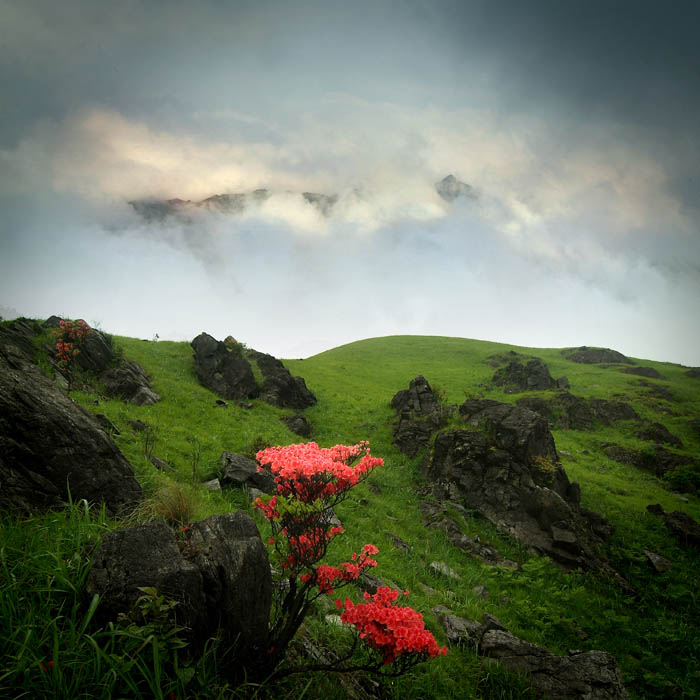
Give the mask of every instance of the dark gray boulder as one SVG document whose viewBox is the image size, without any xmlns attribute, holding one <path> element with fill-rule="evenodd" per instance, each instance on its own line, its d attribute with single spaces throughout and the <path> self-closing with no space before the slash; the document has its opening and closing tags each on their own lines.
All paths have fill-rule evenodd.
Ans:
<svg viewBox="0 0 700 700">
<path fill-rule="evenodd" d="M 454 430 L 437 433 L 431 460 L 426 470 L 426 477 L 432 482 L 434 496 L 459 502 L 478 513 L 523 544 L 568 568 L 580 568 L 604 571 L 612 575 L 624 586 L 623 581 L 610 567 L 600 554 L 601 534 L 608 531 L 601 526 L 602 516 L 595 517 L 595 527 L 588 516 L 588 512 L 580 508 L 580 490 L 577 484 L 571 482 L 558 462 L 554 441 L 545 421 L 541 416 L 520 407 L 484 400 L 471 400 L 460 406 L 460 414 L 479 430 Z"/>
<path fill-rule="evenodd" d="M 114 397 L 118 397 L 136 405 L 151 405 L 160 401 L 160 397 L 152 388 L 148 376 L 141 366 L 131 361 L 122 361 L 118 367 L 110 368 L 100 374 L 100 379 L 104 386 L 106 395 Z"/>
<path fill-rule="evenodd" d="M 70 496 L 73 501 L 84 499 L 91 503 L 104 503 L 111 512 L 119 512 L 141 500 L 142 493 L 131 466 L 108 435 L 91 415 L 74 402 L 33 364 L 33 348 L 22 331 L 0 328 L 0 482 L 2 486 L 0 493 L 4 506 L 15 507 L 24 511 L 34 511 L 63 506 Z"/>
<path fill-rule="evenodd" d="M 267 470 L 259 471 L 257 462 L 242 455 L 224 451 L 220 457 L 221 473 L 220 482 L 222 487 L 242 488 L 244 486 L 257 489 L 269 495 L 277 491 L 273 475 Z"/>
<path fill-rule="evenodd" d="M 640 366 L 636 367 L 630 367 L 620 368 L 620 372 L 628 374 L 646 377 L 656 379 L 663 380 L 666 378 L 655 369 L 650 367 Z"/>
<path fill-rule="evenodd" d="M 504 630 L 491 629 L 485 632 L 481 639 L 480 650 L 483 655 L 497 660 L 508 669 L 525 675 L 538 697 L 554 700 L 625 700 L 628 696 L 618 666 L 613 656 L 604 651 L 570 652 L 568 656 L 561 656 L 518 638 Z"/>
<path fill-rule="evenodd" d="M 391 404 L 398 414 L 398 419 L 394 432 L 394 444 L 406 455 L 412 458 L 429 445 L 433 432 L 444 424 L 444 417 L 441 407 L 428 382 L 423 375 L 419 375 L 410 382 L 409 387 L 396 393 L 392 399 Z"/>
<path fill-rule="evenodd" d="M 547 390 L 558 386 L 551 376 L 547 366 L 540 358 L 531 358 L 525 363 L 518 357 L 513 359 L 504 367 L 498 369 L 492 379 L 493 385 L 504 386 L 507 393 L 515 393 L 527 391 Z"/>
<path fill-rule="evenodd" d="M 260 398 L 273 405 L 280 407 L 301 410 L 316 404 L 317 400 L 315 396 L 307 387 L 303 378 L 299 377 L 293 377 L 281 361 L 268 354 L 250 350 L 249 357 L 256 362 L 263 376 L 263 385 L 260 391 Z"/>
<path fill-rule="evenodd" d="M 661 423 L 656 422 L 645 425 L 635 433 L 636 437 L 642 440 L 651 441 L 655 443 L 664 443 L 679 448 L 683 448 L 683 443 L 678 437 L 674 435 Z"/>
<path fill-rule="evenodd" d="M 98 373 L 102 372 L 113 366 L 117 361 L 112 344 L 111 338 L 96 329 L 92 329 L 80 343 L 79 347 L 80 351 L 75 359 L 75 363 L 82 369 Z"/>
<path fill-rule="evenodd" d="M 222 342 L 205 333 L 201 333 L 190 343 L 194 350 L 194 364 L 196 376 L 202 384 L 224 399 L 235 400 L 256 397 L 259 392 L 250 364 L 243 356 L 228 347 Z"/>
<path fill-rule="evenodd" d="M 302 414 L 295 414 L 297 415 L 282 417 L 280 420 L 294 433 L 302 437 L 310 438 L 312 431 L 312 425 Z"/>
<path fill-rule="evenodd" d="M 567 348 L 560 351 L 567 359 L 575 362 L 588 364 L 609 363 L 614 363 L 635 364 L 634 362 L 619 352 L 605 348 L 593 348 L 585 346 L 577 348 Z"/>
<path fill-rule="evenodd" d="M 272 590 L 270 567 L 266 549 L 253 520 L 243 512 L 213 516 L 188 526 L 179 542 L 172 530 L 165 523 L 151 523 L 109 533 L 103 537 L 87 581 L 86 592 L 89 597 L 96 593 L 101 596 L 98 615 L 102 621 L 116 620 L 119 614 L 132 614 L 137 599 L 144 594 L 138 588 L 155 587 L 159 594 L 176 601 L 175 622 L 184 627 L 187 639 L 199 649 L 211 637 L 221 636 L 226 644 L 235 645 L 237 659 L 254 663 L 266 640 Z"/>
</svg>

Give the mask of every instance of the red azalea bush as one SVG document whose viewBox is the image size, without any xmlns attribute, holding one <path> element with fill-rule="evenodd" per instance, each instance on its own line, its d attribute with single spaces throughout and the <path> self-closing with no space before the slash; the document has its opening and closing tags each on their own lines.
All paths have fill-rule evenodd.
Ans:
<svg viewBox="0 0 700 700">
<path fill-rule="evenodd" d="M 360 553 L 353 553 L 350 559 L 336 566 L 318 563 L 326 554 L 329 542 L 344 530 L 334 523 L 333 507 L 345 499 L 349 490 L 368 477 L 375 468 L 383 465 L 383 460 L 371 456 L 368 442 L 361 442 L 352 446 L 339 445 L 323 449 L 313 442 L 284 447 L 271 447 L 257 452 L 258 469 L 268 468 L 275 477 L 278 493 L 265 502 L 258 498 L 254 505 L 268 520 L 273 531 L 268 543 L 275 548 L 285 584 L 277 587 L 281 598 L 276 601 L 268 648 L 267 670 L 274 669 L 282 660 L 289 644 L 315 599 L 357 580 L 365 569 L 378 565 L 372 557 L 380 551 L 373 544 L 365 544 Z M 424 626 L 422 616 L 410 608 L 395 605 L 400 592 L 381 587 L 374 596 L 364 595 L 367 602 L 354 605 L 350 599 L 336 601 L 337 606 L 344 609 L 340 619 L 357 630 L 352 648 L 334 664 L 310 666 L 276 673 L 277 677 L 306 670 L 377 670 L 386 665 L 395 664 L 395 676 L 424 659 L 447 653 L 445 648 L 439 648 L 433 636 Z M 358 639 L 363 641 L 370 656 L 369 661 L 360 666 L 346 666 L 356 650 Z"/>
<path fill-rule="evenodd" d="M 60 320 L 60 331 L 52 331 L 53 335 L 57 335 L 56 346 L 58 367 L 64 371 L 69 369 L 74 359 L 80 352 L 80 346 L 82 342 L 92 329 L 83 319 L 75 321 L 67 320 Z"/>
</svg>

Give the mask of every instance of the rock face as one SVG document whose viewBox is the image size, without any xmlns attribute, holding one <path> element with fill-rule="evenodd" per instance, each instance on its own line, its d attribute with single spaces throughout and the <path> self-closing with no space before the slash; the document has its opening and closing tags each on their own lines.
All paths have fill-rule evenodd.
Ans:
<svg viewBox="0 0 700 700">
<path fill-rule="evenodd" d="M 666 378 L 659 373 L 656 369 L 649 367 L 638 366 L 640 367 L 629 367 L 621 368 L 619 371 L 626 374 L 630 374 L 650 378 L 663 380 Z"/>
<path fill-rule="evenodd" d="M 427 381 L 422 375 L 418 375 L 415 379 L 410 382 L 408 389 L 397 392 L 392 399 L 391 405 L 398 413 L 398 421 L 394 431 L 394 443 L 403 453 L 412 458 L 429 445 L 432 433 L 444 423 L 441 407 Z"/>
<path fill-rule="evenodd" d="M 609 653 L 601 651 L 570 652 L 568 656 L 560 656 L 517 637 L 508 632 L 494 616 L 485 614 L 481 622 L 457 616 L 441 605 L 433 609 L 451 645 L 465 645 L 476 649 L 477 653 L 495 660 L 510 670 L 524 675 L 537 696 L 547 700 L 625 700 L 628 696 L 616 661 Z"/>
<path fill-rule="evenodd" d="M 614 401 L 602 399 L 588 399 L 563 391 L 551 399 L 544 399 L 537 397 L 525 397 L 517 400 L 516 405 L 534 411 L 550 421 L 553 426 L 561 429 L 592 430 L 597 420 L 607 426 L 621 420 L 640 420 L 639 416 L 631 406 L 622 401 Z"/>
<path fill-rule="evenodd" d="M 652 423 L 646 425 L 641 429 L 635 433 L 636 437 L 642 440 L 646 440 L 658 443 L 664 443 L 675 447 L 682 448 L 683 444 L 679 438 L 671 433 L 663 424 L 657 423 Z"/>
<path fill-rule="evenodd" d="M 482 654 L 497 660 L 507 668 L 525 675 L 538 696 L 550 700 L 622 700 L 628 697 L 621 675 L 614 658 L 609 653 L 601 651 L 571 652 L 569 656 L 561 656 L 518 638 L 503 630 L 492 629 L 484 633 L 480 646 Z"/>
<path fill-rule="evenodd" d="M 268 354 L 252 351 L 248 354 L 257 364 L 263 376 L 264 380 L 260 393 L 260 398 L 271 404 L 282 408 L 303 409 L 314 405 L 317 401 L 315 396 L 306 386 L 304 379 L 300 377 L 293 377 L 281 361 Z"/>
<path fill-rule="evenodd" d="M 619 462 L 632 465 L 636 467 L 650 472 L 659 477 L 663 476 L 679 467 L 695 464 L 693 458 L 685 455 L 678 455 L 657 444 L 648 450 L 640 451 L 621 447 L 615 444 L 604 444 L 602 448 L 607 457 Z"/>
<path fill-rule="evenodd" d="M 498 386 L 505 386 L 508 393 L 513 393 L 527 391 L 546 390 L 554 388 L 557 384 L 550 374 L 547 365 L 539 358 L 531 358 L 525 363 L 518 357 L 513 359 L 504 367 L 497 370 L 491 381 Z"/>
<path fill-rule="evenodd" d="M 316 397 L 306 386 L 304 379 L 300 377 L 293 377 L 283 363 L 270 355 L 251 350 L 247 352 L 247 358 L 235 346 L 231 347 L 205 333 L 201 333 L 191 343 L 195 353 L 194 359 L 196 375 L 201 383 L 224 399 L 235 400 L 258 397 L 267 402 L 282 408 L 303 409 L 316 404 Z M 248 358 L 252 359 L 257 365 L 263 377 L 263 387 L 258 387 L 250 362 Z"/>
<path fill-rule="evenodd" d="M 272 587 L 269 560 L 254 521 L 242 512 L 209 517 L 190 526 L 179 543 L 171 529 L 165 523 L 151 523 L 109 533 L 103 537 L 87 581 L 87 595 L 99 594 L 102 598 L 98 611 L 104 621 L 113 620 L 121 613 L 128 614 L 142 593 L 139 587 L 155 587 L 160 594 L 179 603 L 175 610 L 177 624 L 183 626 L 190 641 L 199 648 L 211 637 L 222 633 L 227 643 L 236 645 L 238 658 L 244 661 L 259 656 L 266 639 L 270 611 Z"/>
<path fill-rule="evenodd" d="M 32 327 L 19 325 L 0 329 L 0 467 L 1 497 L 5 506 L 12 506 L 28 512 L 62 506 L 68 499 L 68 488 L 73 501 L 85 498 L 90 503 L 104 503 L 112 513 L 124 510 L 141 499 L 142 493 L 131 466 L 111 439 L 90 414 L 76 404 L 33 364 Z"/>
<path fill-rule="evenodd" d="M 558 462 L 554 441 L 545 420 L 536 413 L 519 407 L 488 400 L 467 400 L 459 409 L 460 415 L 479 430 L 451 430 L 436 435 L 431 461 L 425 474 L 433 484 L 433 493 L 439 498 L 457 501 L 474 510 L 530 548 L 548 556 L 566 567 L 612 571 L 596 550 L 601 541 L 610 531 L 605 519 L 580 507 L 580 490 L 577 484 L 571 483 Z"/>
<path fill-rule="evenodd" d="M 633 365 L 634 362 L 619 352 L 610 349 L 602 348 L 591 348 L 586 346 L 582 346 L 578 348 L 568 348 L 561 351 L 564 356 L 569 360 L 580 363 L 590 364 L 605 363 L 621 363 Z"/>
<path fill-rule="evenodd" d="M 257 489 L 265 493 L 273 494 L 276 490 L 274 478 L 268 470 L 258 471 L 258 464 L 245 456 L 226 451 L 220 457 L 222 472 L 220 480 L 222 487 L 235 487 L 240 488 L 244 486 Z"/>
<path fill-rule="evenodd" d="M 192 341 L 191 345 L 195 352 L 194 358 L 195 372 L 201 384 L 225 399 L 236 400 L 255 397 L 259 392 L 250 364 L 244 357 L 228 349 L 224 343 L 205 333 L 202 333 Z"/>
<path fill-rule="evenodd" d="M 151 405 L 160 401 L 160 396 L 152 390 L 147 374 L 141 366 L 134 362 L 124 361 L 117 367 L 108 369 L 100 374 L 100 379 L 103 383 L 108 396 L 118 397 L 137 405 Z"/>
</svg>

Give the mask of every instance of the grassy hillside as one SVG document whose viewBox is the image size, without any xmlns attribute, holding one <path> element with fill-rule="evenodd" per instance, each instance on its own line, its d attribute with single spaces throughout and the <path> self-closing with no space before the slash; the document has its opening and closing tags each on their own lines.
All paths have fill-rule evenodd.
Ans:
<svg viewBox="0 0 700 700">
<path fill-rule="evenodd" d="M 662 521 L 646 512 L 646 505 L 659 502 L 666 510 L 681 510 L 700 521 L 700 504 L 695 494 L 674 494 L 670 484 L 634 467 L 609 460 L 600 448 L 606 442 L 641 451 L 650 445 L 634 436 L 636 426 L 628 421 L 590 431 L 553 430 L 556 444 L 570 479 L 580 482 L 583 505 L 606 516 L 616 528 L 605 554 L 640 594 L 636 599 L 625 597 L 612 583 L 591 574 L 565 572 L 500 535 L 485 521 L 454 514 L 467 534 L 476 535 L 521 565 L 518 571 L 483 565 L 451 546 L 443 533 L 423 527 L 418 506 L 427 493 L 419 468 L 422 456 L 410 461 L 392 445 L 392 396 L 422 373 L 447 404 L 457 404 L 474 395 L 513 403 L 520 396 L 490 385 L 494 370 L 487 362 L 489 356 L 513 351 L 545 360 L 553 377 L 567 375 L 574 395 L 626 400 L 645 421 L 661 423 L 684 443 L 678 454 L 699 455 L 700 438 L 688 421 L 700 417 L 700 380 L 688 378 L 680 365 L 639 361 L 663 374 L 664 380 L 642 378 L 607 367 L 570 362 L 556 349 L 523 348 L 457 338 L 398 336 L 357 341 L 304 360 L 284 361 L 294 375 L 303 376 L 319 402 L 304 412 L 315 428 L 311 438 L 323 446 L 369 440 L 374 454 L 386 462 L 337 509 L 346 531 L 331 553 L 339 557 L 371 541 L 379 547 L 377 575 L 390 585 L 411 590 L 409 604 L 421 611 L 441 644 L 445 641 L 431 609 L 443 604 L 461 616 L 479 619 L 485 611 L 498 617 L 511 632 L 552 650 L 601 649 L 615 654 L 633 697 L 698 697 L 700 637 L 697 592 L 700 569 L 698 551 L 685 551 L 668 536 Z M 1 533 L 4 655 L 0 664 L 0 696 L 35 697 L 41 690 L 51 697 L 107 696 L 105 688 L 128 687 L 128 697 L 232 697 L 215 668 L 215 653 L 181 677 L 154 680 L 147 662 L 139 677 L 136 664 L 127 671 L 94 650 L 115 637 L 91 627 L 80 592 L 90 563 L 88 545 L 105 530 L 125 525 L 73 508 L 69 517 L 52 515 L 21 521 L 5 519 Z M 103 397 L 93 390 L 71 392 L 91 412 L 106 414 L 121 432 L 113 437 L 135 469 L 148 501 L 129 522 L 161 517 L 178 524 L 238 508 L 253 513 L 243 492 L 209 493 L 199 484 L 218 475 L 218 460 L 223 449 L 252 456 L 260 447 L 301 441 L 279 419 L 292 413 L 257 401 L 218 407 L 214 395 L 196 381 L 189 344 L 114 338 L 121 353 L 145 367 L 163 401 L 141 408 Z M 381 691 L 391 698 L 529 698 L 525 683 L 497 668 L 483 665 L 469 649 L 451 649 L 447 656 L 422 665 L 405 677 L 382 682 Z M 360 685 L 322 677 L 291 678 L 274 688 L 255 691 L 275 697 L 345 697 Z M 329 646 L 339 632 L 326 624 L 322 605 L 306 626 L 305 635 Z M 643 551 L 657 551 L 673 561 L 671 571 L 654 575 Z M 435 577 L 428 564 L 442 560 L 461 575 L 460 581 Z M 61 682 L 37 668 L 61 657 Z M 168 462 L 175 471 L 162 474 L 149 462 L 152 455 Z M 393 546 L 393 534 L 413 546 L 409 553 Z M 138 433 L 129 426 L 136 419 L 150 427 Z M 656 385 L 670 392 L 665 399 L 650 393 Z M 114 656 L 136 650 L 114 646 Z M 253 695 L 250 688 L 237 691 L 240 698 Z M 485 586 L 486 600 L 472 589 Z"/>
</svg>

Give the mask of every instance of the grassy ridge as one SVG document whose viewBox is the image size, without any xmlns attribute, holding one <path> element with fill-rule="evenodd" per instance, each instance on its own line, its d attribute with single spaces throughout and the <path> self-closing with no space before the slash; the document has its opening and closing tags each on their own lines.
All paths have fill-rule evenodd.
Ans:
<svg viewBox="0 0 700 700">
<path fill-rule="evenodd" d="M 669 537 L 660 521 L 645 512 L 646 504 L 660 502 L 666 510 L 680 509 L 700 520 L 700 505 L 693 495 L 684 503 L 659 480 L 639 470 L 608 460 L 599 448 L 604 440 L 640 450 L 648 445 L 634 437 L 634 425 L 623 423 L 589 432 L 554 430 L 556 443 L 569 477 L 581 484 L 583 505 L 603 513 L 617 527 L 606 554 L 642 595 L 637 601 L 624 598 L 608 581 L 579 573 L 565 574 L 543 558 L 532 556 L 482 521 L 454 514 L 467 534 L 476 535 L 522 565 L 518 572 L 482 565 L 450 546 L 442 532 L 423 528 L 418 507 L 424 487 L 419 474 L 420 458 L 409 460 L 392 445 L 393 412 L 389 400 L 418 374 L 423 374 L 449 405 L 476 395 L 511 402 L 519 397 L 490 386 L 494 368 L 485 363 L 489 355 L 514 351 L 543 358 L 554 377 L 568 376 L 572 392 L 583 396 L 627 399 L 645 420 L 659 422 L 684 441 L 683 454 L 698 454 L 700 440 L 688 425 L 688 419 L 700 416 L 700 382 L 683 376 L 683 367 L 641 360 L 668 379 L 643 381 L 670 389 L 674 402 L 650 396 L 638 377 L 599 367 L 569 362 L 557 349 L 534 349 L 456 338 L 398 336 L 358 341 L 303 360 L 285 361 L 293 374 L 303 376 L 319 402 L 304 413 L 314 426 L 313 439 L 323 445 L 371 440 L 373 454 L 384 457 L 387 466 L 376 471 L 369 483 L 357 488 L 338 511 L 347 532 L 328 557 L 334 561 L 372 541 L 380 548 L 378 574 L 386 583 L 413 591 L 408 603 L 423 613 L 430 628 L 442 636 L 431 609 L 441 603 L 463 616 L 479 619 L 485 611 L 495 615 L 514 633 L 561 653 L 569 648 L 602 649 L 615 653 L 632 693 L 640 697 L 697 697 L 700 629 L 695 581 L 700 580 L 699 554 L 682 551 Z M 198 483 L 217 475 L 219 456 L 224 449 L 251 455 L 262 446 L 300 441 L 279 419 L 292 413 L 254 400 L 250 409 L 233 403 L 217 408 L 214 395 L 199 385 L 193 372 L 192 351 L 187 343 L 153 342 L 114 338 L 125 356 L 143 365 L 164 401 L 152 406 L 137 407 L 82 391 L 72 395 L 92 412 L 106 414 L 122 433 L 114 438 L 133 465 L 149 499 L 135 519 L 163 517 L 177 523 L 235 509 L 250 510 L 244 493 L 211 494 Z M 463 698 L 530 697 L 524 683 L 493 667 L 483 666 L 469 649 L 454 649 L 445 657 L 424 665 L 408 676 L 384 684 L 384 692 L 395 698 Z M 42 556 L 41 539 L 16 534 L 43 527 L 37 519 L 24 522 L 6 521 L 0 533 L 5 582 L 16 579 L 20 559 Z M 346 686 L 324 678 L 292 679 L 270 691 L 273 696 L 346 697 Z M 225 683 L 212 682 L 208 665 L 185 682 L 178 678 L 160 684 L 158 688 L 177 688 L 178 697 L 223 697 Z M 13 604 L 12 640 L 37 624 L 30 583 L 21 604 Z M 17 644 L 1 647 L 8 672 L 0 676 L 2 691 L 18 680 Z M 324 607 L 306 625 L 306 635 L 329 644 L 338 633 L 323 622 Z M 652 575 L 644 556 L 645 549 L 663 553 L 675 563 L 670 572 Z M 435 577 L 428 565 L 435 560 L 444 561 L 463 577 L 458 581 Z M 48 643 L 33 648 L 33 669 L 55 657 Z M 91 542 L 103 530 L 124 525 L 102 521 L 95 531 L 82 526 L 84 542 Z M 150 455 L 166 460 L 175 470 L 164 475 L 150 464 Z M 94 652 L 86 649 L 82 665 L 98 679 Z M 77 612 L 82 573 L 77 572 L 71 602 Z M 129 427 L 130 420 L 143 420 L 151 429 L 139 433 Z M 413 546 L 408 553 L 394 547 L 392 534 Z M 484 585 L 489 597 L 485 601 L 471 589 Z M 135 687 L 151 698 L 146 680 Z M 70 552 L 62 549 L 56 560 L 63 563 Z"/>
</svg>

